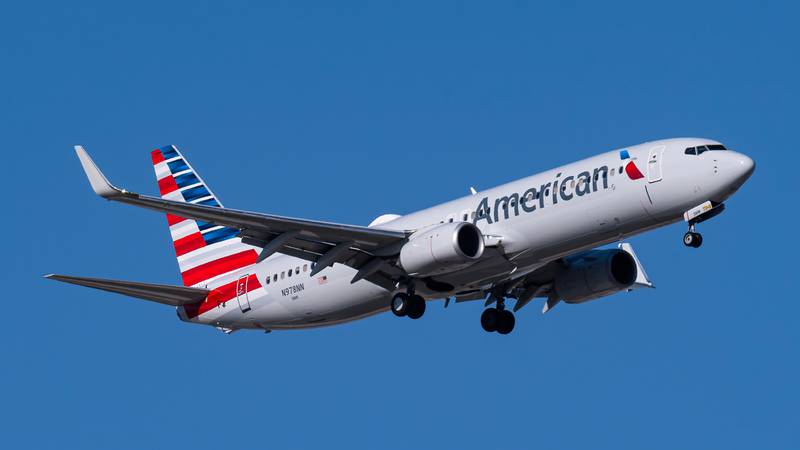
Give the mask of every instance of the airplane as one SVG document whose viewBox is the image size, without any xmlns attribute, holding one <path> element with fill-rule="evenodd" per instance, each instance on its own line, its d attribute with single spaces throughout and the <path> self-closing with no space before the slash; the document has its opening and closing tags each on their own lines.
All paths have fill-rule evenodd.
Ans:
<svg viewBox="0 0 800 450">
<path fill-rule="evenodd" d="M 683 220 L 687 227 L 682 243 L 689 248 L 700 248 L 703 239 L 696 226 L 724 211 L 726 201 L 755 172 L 754 160 L 710 139 L 680 138 L 648 142 L 611 151 L 482 191 L 471 188 L 469 195 L 406 215 L 383 214 L 366 226 L 340 224 L 224 208 L 212 191 L 175 146 L 162 147 L 150 152 L 161 197 L 137 194 L 112 185 L 81 146 L 74 147 L 93 191 L 103 198 L 165 213 L 182 279 L 182 286 L 48 274 L 50 279 L 118 293 L 175 307 L 181 321 L 212 326 L 226 333 L 246 329 L 266 331 L 309 328 L 345 323 L 391 310 L 395 316 L 420 319 L 429 300 L 443 299 L 445 303 L 484 300 L 485 307 L 479 320 L 484 331 L 508 334 L 515 328 L 515 313 L 537 298 L 544 299 L 543 314 L 559 303 L 578 304 L 642 287 L 654 287 L 627 238 Z M 514 300 L 513 310 L 505 305 Z M 616 248 L 601 248 L 616 243 Z"/>
</svg>

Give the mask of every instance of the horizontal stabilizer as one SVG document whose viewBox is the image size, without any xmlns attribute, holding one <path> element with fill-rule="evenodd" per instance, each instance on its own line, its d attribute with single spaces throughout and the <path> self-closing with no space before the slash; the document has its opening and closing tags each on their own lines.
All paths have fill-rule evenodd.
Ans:
<svg viewBox="0 0 800 450">
<path fill-rule="evenodd" d="M 46 278 L 77 285 L 108 291 L 172 306 L 179 306 L 192 303 L 203 301 L 211 291 L 204 289 L 167 285 L 153 284 L 137 282 L 68 276 L 52 274 L 44 276 Z"/>
</svg>

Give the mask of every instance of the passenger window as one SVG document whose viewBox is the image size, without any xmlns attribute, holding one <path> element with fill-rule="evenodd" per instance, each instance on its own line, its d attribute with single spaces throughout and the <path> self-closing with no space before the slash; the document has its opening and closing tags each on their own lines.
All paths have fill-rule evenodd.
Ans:
<svg viewBox="0 0 800 450">
<path fill-rule="evenodd" d="M 615 168 L 612 168 L 610 174 L 612 176 L 614 176 L 615 172 Z"/>
<path fill-rule="evenodd" d="M 453 223 L 454 219 L 453 218 L 449 218 L 448 221 L 449 223 Z"/>
<path fill-rule="evenodd" d="M 266 284 L 270 284 L 271 277 L 269 276 L 271 275 L 267 275 L 266 280 Z"/>
<path fill-rule="evenodd" d="M 308 268 L 308 266 L 309 265 L 305 264 L 303 266 L 303 272 L 307 272 Z"/>
<path fill-rule="evenodd" d="M 465 213 L 463 216 L 463 220 L 465 223 L 468 219 L 468 213 Z"/>
<path fill-rule="evenodd" d="M 292 275 L 292 269 L 289 269 L 287 275 L 289 277 L 293 276 Z"/>
<path fill-rule="evenodd" d="M 623 166 L 620 166 L 619 171 L 620 175 L 623 171 Z"/>
<path fill-rule="evenodd" d="M 281 272 L 281 274 L 280 278 L 283 279 L 285 278 L 285 272 Z"/>
<path fill-rule="evenodd" d="M 276 282 L 277 282 L 278 278 L 278 274 L 277 273 L 273 275 L 273 281 Z"/>
<path fill-rule="evenodd" d="M 299 274 L 300 272 L 300 268 L 298 265 L 295 269 L 295 274 Z"/>
</svg>

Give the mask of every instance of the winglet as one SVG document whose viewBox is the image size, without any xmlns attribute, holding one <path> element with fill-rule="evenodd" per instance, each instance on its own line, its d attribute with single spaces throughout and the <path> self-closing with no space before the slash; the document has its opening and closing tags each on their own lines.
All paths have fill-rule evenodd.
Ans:
<svg viewBox="0 0 800 450">
<path fill-rule="evenodd" d="M 101 197 L 108 198 L 120 193 L 121 191 L 112 185 L 102 173 L 82 146 L 76 145 L 74 148 L 94 192 Z"/>
</svg>

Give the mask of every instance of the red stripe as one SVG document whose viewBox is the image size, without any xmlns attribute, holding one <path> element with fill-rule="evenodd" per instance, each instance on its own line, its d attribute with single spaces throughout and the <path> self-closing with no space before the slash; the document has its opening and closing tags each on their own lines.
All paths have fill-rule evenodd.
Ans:
<svg viewBox="0 0 800 450">
<path fill-rule="evenodd" d="M 204 301 L 183 306 L 188 318 L 192 318 L 196 317 L 212 309 L 225 302 L 236 299 L 236 288 L 238 281 L 237 280 L 216 288 L 212 290 Z M 262 287 L 255 274 L 251 274 L 248 278 L 247 283 L 247 293 Z"/>
<path fill-rule="evenodd" d="M 158 181 L 159 190 L 161 195 L 163 196 L 178 189 L 178 187 L 172 175 L 167 175 L 167 176 L 159 180 Z"/>
<path fill-rule="evenodd" d="M 154 165 L 155 165 L 161 162 L 165 161 L 163 155 L 160 150 L 156 149 L 151 152 L 151 156 L 153 164 Z"/>
<path fill-rule="evenodd" d="M 174 245 L 175 251 L 177 256 L 181 256 L 185 254 L 200 248 L 204 247 L 206 245 L 201 233 L 197 232 L 184 237 L 174 241 Z"/>
<path fill-rule="evenodd" d="M 182 222 L 186 220 L 188 219 L 186 219 L 175 215 L 169 214 L 167 214 L 168 225 L 171 226 Z"/>
<path fill-rule="evenodd" d="M 255 264 L 257 257 L 256 250 L 250 249 L 235 254 L 229 255 L 213 261 L 197 266 L 182 273 L 183 282 L 185 286 L 191 286 L 219 275 L 250 265 Z"/>
</svg>

